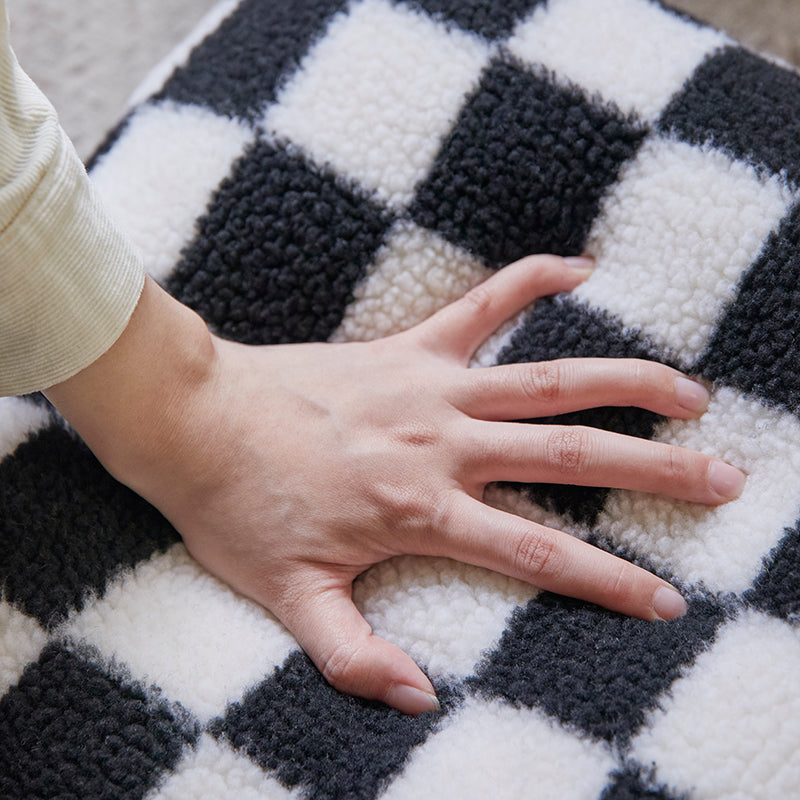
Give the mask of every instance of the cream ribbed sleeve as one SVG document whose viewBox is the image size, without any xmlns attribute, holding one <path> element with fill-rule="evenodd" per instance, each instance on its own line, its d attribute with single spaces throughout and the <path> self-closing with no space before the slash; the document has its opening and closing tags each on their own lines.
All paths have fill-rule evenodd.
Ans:
<svg viewBox="0 0 800 800">
<path fill-rule="evenodd" d="M 145 274 L 139 257 L 131 244 L 108 219 L 78 157 L 58 122 L 54 109 L 18 65 L 9 44 L 5 0 L 0 0 L 0 395 L 19 394 L 46 388 L 81 371 L 110 347 L 124 329 L 141 292 Z"/>
</svg>

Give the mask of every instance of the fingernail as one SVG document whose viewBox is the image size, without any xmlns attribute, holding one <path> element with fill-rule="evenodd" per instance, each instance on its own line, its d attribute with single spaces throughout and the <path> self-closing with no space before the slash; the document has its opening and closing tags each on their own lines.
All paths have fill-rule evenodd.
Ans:
<svg viewBox="0 0 800 800">
<path fill-rule="evenodd" d="M 387 692 L 385 699 L 386 704 L 396 708 L 405 713 L 415 715 L 425 712 L 434 712 L 440 710 L 440 705 L 436 695 L 408 685 L 396 684 Z"/>
<path fill-rule="evenodd" d="M 722 461 L 715 460 L 710 463 L 708 474 L 708 479 L 710 487 L 719 495 L 727 500 L 732 500 L 738 498 L 741 494 L 746 482 L 746 475 L 738 469 Z"/>
<path fill-rule="evenodd" d="M 675 589 L 665 586 L 661 586 L 655 592 L 653 598 L 653 609 L 659 620 L 667 621 L 682 616 L 686 613 L 688 606 L 684 598 Z"/>
<path fill-rule="evenodd" d="M 697 382 L 685 377 L 678 377 L 675 381 L 675 391 L 678 404 L 683 408 L 695 414 L 701 414 L 707 410 L 710 400 L 710 394 L 708 390 Z"/>
<path fill-rule="evenodd" d="M 568 257 L 563 259 L 570 268 L 589 275 L 594 271 L 595 266 L 595 262 L 593 258 L 589 256 L 581 256 L 577 257 Z"/>
</svg>

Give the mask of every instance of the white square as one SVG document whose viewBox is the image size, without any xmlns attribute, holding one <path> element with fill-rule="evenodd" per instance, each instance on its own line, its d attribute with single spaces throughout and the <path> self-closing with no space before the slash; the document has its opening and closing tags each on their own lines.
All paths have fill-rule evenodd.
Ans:
<svg viewBox="0 0 800 800">
<path fill-rule="evenodd" d="M 223 713 L 227 704 L 240 698 L 248 688 L 268 677 L 297 646 L 293 638 L 273 616 L 256 604 L 238 595 L 204 570 L 190 557 L 181 543 L 123 574 L 107 588 L 103 598 L 90 601 L 81 612 L 58 629 L 57 634 L 68 639 L 94 645 L 105 659 L 126 665 L 135 680 L 160 687 L 171 701 L 178 701 L 195 714 L 202 724 Z"/>
<path fill-rule="evenodd" d="M 800 422 L 792 414 L 760 405 L 758 401 L 744 398 L 732 389 L 721 389 L 714 393 L 709 409 L 701 419 L 692 421 L 672 420 L 663 427 L 654 439 L 714 455 L 744 470 L 749 475 L 743 493 L 736 501 L 716 507 L 703 506 L 637 492 L 612 491 L 595 529 L 618 544 L 624 545 L 689 584 L 702 584 L 712 591 L 741 593 L 748 589 L 763 567 L 763 560 L 800 517 Z"/>
<path fill-rule="evenodd" d="M 30 438 L 33 434 L 47 426 L 51 419 L 47 408 L 19 397 L 1 397 L 0 402 L 0 460 L 14 452 L 18 446 Z"/>
<path fill-rule="evenodd" d="M 400 220 L 394 226 L 366 276 L 354 291 L 354 298 L 346 311 L 341 324 L 331 337 L 331 342 L 366 341 L 397 333 L 423 321 L 444 306 L 457 300 L 473 287 L 490 277 L 494 272 L 468 253 L 432 231 L 422 228 L 407 220 Z M 527 310 L 523 310 L 500 327 L 475 353 L 470 367 L 486 367 L 496 364 L 498 355 L 511 340 L 514 333 L 527 316 Z"/>
<path fill-rule="evenodd" d="M 741 275 L 755 262 L 768 236 L 778 225 L 796 199 L 779 177 L 760 177 L 755 169 L 714 150 L 657 137 L 645 142 L 637 157 L 623 168 L 619 181 L 606 196 L 586 247 L 596 258 L 595 273 L 573 292 L 574 296 L 618 316 L 626 326 L 642 330 L 661 347 L 674 354 L 685 368 L 692 364 L 705 348 L 724 305 L 734 297 Z"/>
<path fill-rule="evenodd" d="M 488 505 L 499 510 L 518 516 L 554 530 L 566 532 L 578 538 L 585 539 L 591 535 L 591 529 L 585 525 L 572 522 L 566 515 L 559 514 L 535 503 L 517 489 L 506 487 L 501 484 L 491 483 L 485 489 L 483 499 Z"/>
<path fill-rule="evenodd" d="M 254 132 L 244 123 L 218 115 L 198 106 L 165 102 L 153 105 L 145 105 L 136 111 L 112 151 L 98 162 L 91 176 L 114 220 L 141 251 L 147 271 L 157 280 L 165 280 L 178 261 L 181 251 L 194 237 L 197 218 L 204 214 L 221 181 L 230 173 L 233 164 L 255 138 Z"/>
<path fill-rule="evenodd" d="M 512 612 L 535 596 L 537 590 L 528 584 L 490 571 L 450 560 L 405 556 L 379 563 L 362 575 L 354 585 L 354 600 L 375 633 L 401 647 L 424 668 L 432 678 L 462 678 L 474 673 L 482 654 L 495 648 Z"/>
<path fill-rule="evenodd" d="M 512 707 L 498 701 L 486 702 L 472 698 L 462 707 L 443 720 L 440 729 L 434 732 L 425 743 L 412 752 L 404 770 L 388 787 L 380 800 L 442 800 L 449 797 L 455 800 L 521 800 L 598 800 L 616 763 L 607 745 L 581 738 L 538 711 Z"/>
<path fill-rule="evenodd" d="M 491 53 L 490 46 L 476 36 L 450 28 L 408 8 L 382 0 L 364 0 L 333 19 L 324 38 L 311 51 L 279 95 L 278 102 L 267 110 L 265 121 L 267 132 L 298 144 L 317 163 L 330 165 L 392 205 L 406 205 L 412 198 L 415 185 L 427 175 L 442 142 L 456 120 L 467 95 L 476 85 Z"/>
<path fill-rule="evenodd" d="M 0 697 L 12 686 L 16 684 L 28 663 L 37 660 L 47 641 L 47 635 L 35 619 L 23 614 L 6 601 L 0 599 Z"/>
<path fill-rule="evenodd" d="M 395 225 L 364 280 L 356 287 L 353 300 L 347 309 L 341 324 L 332 337 L 332 341 L 365 341 L 394 334 L 420 323 L 442 307 L 460 298 L 470 289 L 487 278 L 492 272 L 469 254 L 434 233 L 404 220 Z"/>
<path fill-rule="evenodd" d="M 227 744 L 217 741 L 208 734 L 203 734 L 194 748 L 185 750 L 183 759 L 169 776 L 164 779 L 157 789 L 147 795 L 147 800 L 301 800 L 303 793 L 299 790 L 291 792 L 267 774 L 248 758 L 231 750 Z"/>
<path fill-rule="evenodd" d="M 615 103 L 624 113 L 635 113 L 646 121 L 654 121 L 706 56 L 730 41 L 725 35 L 712 29 L 681 18 L 646 0 L 549 0 L 518 26 L 508 44 L 510 51 L 524 62 L 543 65 L 555 73 L 556 77 L 578 84 L 590 94 L 598 93 L 604 100 Z"/>
<path fill-rule="evenodd" d="M 800 784 L 800 696 L 797 685 L 800 672 L 800 631 L 779 620 L 750 611 L 722 628 L 710 649 L 700 655 L 685 677 L 678 680 L 639 736 L 633 741 L 631 754 L 641 765 L 655 765 L 655 781 L 697 800 L 743 800 L 797 797 Z"/>
</svg>

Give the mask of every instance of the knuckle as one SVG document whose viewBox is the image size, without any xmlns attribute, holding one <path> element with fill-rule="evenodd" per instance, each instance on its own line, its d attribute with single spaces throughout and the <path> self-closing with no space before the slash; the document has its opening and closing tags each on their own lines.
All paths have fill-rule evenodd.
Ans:
<svg viewBox="0 0 800 800">
<path fill-rule="evenodd" d="M 440 442 L 442 438 L 442 432 L 433 426 L 419 423 L 411 423 L 398 426 L 393 433 L 394 439 L 398 444 L 408 446 L 414 448 L 432 448 L 437 446 Z"/>
<path fill-rule="evenodd" d="M 468 291 L 463 297 L 463 302 L 471 307 L 471 311 L 477 315 L 481 315 L 489 311 L 492 304 L 492 294 L 484 284 L 479 284 Z"/>
<path fill-rule="evenodd" d="M 676 446 L 667 446 L 665 469 L 667 478 L 673 483 L 682 485 L 693 481 L 696 477 L 696 471 L 694 468 L 693 461 L 688 452 Z"/>
<path fill-rule="evenodd" d="M 436 511 L 437 505 L 426 488 L 422 488 L 419 484 L 411 483 L 392 482 L 376 484 L 373 488 L 378 507 L 382 509 L 383 524 L 390 529 L 420 532 L 429 530 L 436 518 Z"/>
<path fill-rule="evenodd" d="M 629 607 L 631 603 L 636 597 L 636 582 L 633 580 L 632 571 L 626 563 L 620 563 L 617 567 L 616 571 L 611 574 L 607 583 L 607 587 L 606 596 L 618 607 Z"/>
<path fill-rule="evenodd" d="M 588 465 L 590 458 L 589 436 L 585 430 L 577 426 L 554 427 L 547 436 L 545 449 L 548 464 L 560 474 L 569 474 L 584 471 Z"/>
<path fill-rule="evenodd" d="M 324 659 L 321 668 L 321 672 L 328 683 L 345 692 L 354 690 L 358 683 L 358 668 L 359 656 L 361 648 L 349 642 L 344 642 L 336 647 L 331 654 Z"/>
<path fill-rule="evenodd" d="M 650 365 L 643 361 L 638 359 L 630 359 L 628 363 L 629 374 L 632 387 L 640 387 L 645 386 L 651 383 L 653 377 Z"/>
<path fill-rule="evenodd" d="M 553 362 L 542 362 L 526 370 L 521 371 L 520 376 L 524 395 L 534 402 L 551 403 L 559 399 L 562 392 L 563 372 L 559 365 Z"/>
<path fill-rule="evenodd" d="M 675 374 L 671 368 L 660 363 L 643 359 L 632 358 L 627 360 L 628 379 L 631 391 L 645 392 L 649 396 L 671 396 L 674 391 Z"/>
<path fill-rule="evenodd" d="M 562 257 L 549 254 L 536 254 L 525 256 L 516 263 L 524 264 L 527 270 L 532 273 L 538 278 L 542 278 L 552 273 L 563 274 L 564 270 L 564 265 Z"/>
<path fill-rule="evenodd" d="M 531 579 L 554 572 L 554 565 L 557 547 L 553 537 L 541 532 L 539 533 L 529 533 L 522 536 L 517 545 L 514 557 L 517 568 L 521 574 L 527 576 Z"/>
<path fill-rule="evenodd" d="M 442 493 L 433 505 L 432 511 L 430 516 L 429 525 L 430 532 L 435 536 L 448 535 L 455 527 L 457 515 L 455 497 L 455 493 L 451 491 Z"/>
</svg>

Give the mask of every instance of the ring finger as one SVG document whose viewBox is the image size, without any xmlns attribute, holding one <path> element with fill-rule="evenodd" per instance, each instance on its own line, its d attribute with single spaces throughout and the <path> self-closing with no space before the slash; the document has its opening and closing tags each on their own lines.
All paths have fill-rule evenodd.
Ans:
<svg viewBox="0 0 800 800">
<path fill-rule="evenodd" d="M 588 544 L 568 534 L 542 526 L 488 506 L 461 493 L 452 497 L 447 518 L 447 529 L 438 552 L 433 553 L 484 567 L 529 582 L 543 589 L 593 602 L 615 611 L 644 619 L 670 619 L 685 613 L 686 603 L 671 585 L 643 569 Z"/>
</svg>

